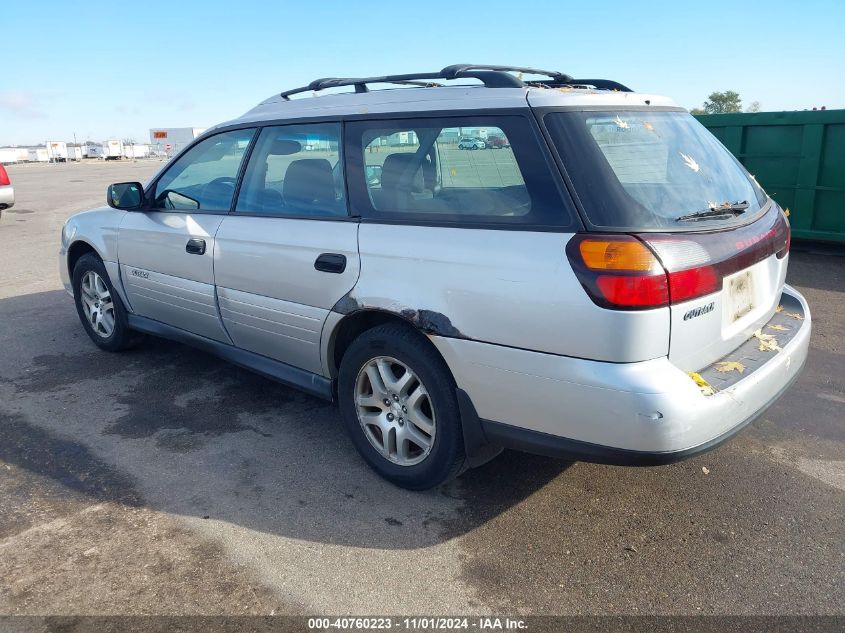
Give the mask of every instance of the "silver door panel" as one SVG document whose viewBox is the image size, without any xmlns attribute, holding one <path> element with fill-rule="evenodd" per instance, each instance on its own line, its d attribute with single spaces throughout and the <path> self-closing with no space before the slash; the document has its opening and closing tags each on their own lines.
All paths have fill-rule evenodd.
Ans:
<svg viewBox="0 0 845 633">
<path fill-rule="evenodd" d="M 233 215 L 225 218 L 216 236 L 215 273 L 221 316 L 227 330 L 237 346 L 307 370 L 327 375 L 323 368 L 320 340 L 323 325 L 330 310 L 354 285 L 360 269 L 357 241 L 358 223 Z M 315 269 L 315 261 L 324 252 L 345 255 L 347 268 L 341 273 L 327 273 Z"/>
<path fill-rule="evenodd" d="M 353 287 L 358 276 L 359 264 L 356 223 L 242 216 L 233 215 L 225 218 L 217 235 L 217 248 L 215 252 L 215 276 L 217 285 L 226 288 L 233 288 L 264 297 L 282 298 L 303 305 L 329 309 L 347 292 Z M 328 252 L 342 254 L 348 259 L 345 271 L 341 275 L 315 271 L 314 264 L 319 255 Z"/>
<path fill-rule="evenodd" d="M 120 226 L 119 249 L 119 262 L 123 264 L 212 285 L 214 284 L 214 238 L 224 216 L 208 214 L 191 214 L 171 212 L 128 212 Z M 202 255 L 187 254 L 185 249 L 187 242 L 191 237 L 206 240 L 206 252 Z"/>
<path fill-rule="evenodd" d="M 222 215 L 180 213 L 176 212 L 134 212 L 126 214 L 120 226 L 118 254 L 125 291 L 134 313 L 219 341 L 231 343 L 217 313 L 214 285 L 214 237 L 223 219 Z M 207 245 L 203 255 L 185 252 L 189 239 L 203 239 Z"/>
<path fill-rule="evenodd" d="M 213 285 L 163 274 L 133 266 L 123 265 L 121 271 L 125 289 L 131 299 L 133 312 L 218 341 L 229 343 L 230 340 L 223 329 L 218 316 Z"/>
<path fill-rule="evenodd" d="M 218 297 L 221 316 L 226 329 L 236 346 L 317 373 L 321 372 L 319 347 L 322 324 L 327 314 L 327 310 L 262 296 L 218 286 Z"/>
</svg>

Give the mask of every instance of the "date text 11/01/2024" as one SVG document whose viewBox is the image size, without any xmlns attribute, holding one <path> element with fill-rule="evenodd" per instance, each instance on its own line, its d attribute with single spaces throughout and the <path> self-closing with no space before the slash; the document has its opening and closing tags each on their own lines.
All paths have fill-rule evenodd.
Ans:
<svg viewBox="0 0 845 633">
<path fill-rule="evenodd" d="M 470 630 L 486 631 L 507 630 L 523 630 L 527 628 L 526 621 L 517 618 L 484 616 L 476 618 L 456 617 L 405 617 L 401 618 L 379 617 L 372 617 L 308 618 L 308 630 L 329 630 L 333 629 L 358 631 L 363 630 Z"/>
</svg>

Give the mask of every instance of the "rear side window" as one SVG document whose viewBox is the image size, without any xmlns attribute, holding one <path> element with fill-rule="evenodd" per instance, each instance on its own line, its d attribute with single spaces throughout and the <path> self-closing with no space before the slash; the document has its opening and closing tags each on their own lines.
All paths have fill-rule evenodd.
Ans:
<svg viewBox="0 0 845 633">
<path fill-rule="evenodd" d="M 262 130 L 252 154 L 244 176 L 235 210 L 237 213 L 299 217 L 346 217 L 343 174 L 340 158 L 340 139 L 341 127 L 339 123 L 271 126 Z"/>
<path fill-rule="evenodd" d="M 242 160 L 255 133 L 255 129 L 241 129 L 218 134 L 202 140 L 174 161 L 156 183 L 153 198 L 153 207 L 160 210 L 200 213 L 228 213 L 231 205 Z"/>
<path fill-rule="evenodd" d="M 525 118 L 518 116 L 478 116 L 474 117 L 427 118 L 380 121 L 360 121 L 347 124 L 347 154 L 350 166 L 349 182 L 354 210 L 363 217 L 396 221 L 435 223 L 518 225 L 569 227 L 573 218 L 563 202 L 539 139 Z M 492 139 L 505 139 L 496 144 Z"/>
</svg>

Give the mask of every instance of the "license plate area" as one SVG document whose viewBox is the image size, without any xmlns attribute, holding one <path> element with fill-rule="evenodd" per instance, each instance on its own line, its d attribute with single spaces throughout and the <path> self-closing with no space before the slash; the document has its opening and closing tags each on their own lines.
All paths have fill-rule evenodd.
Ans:
<svg viewBox="0 0 845 633">
<path fill-rule="evenodd" d="M 776 311 L 769 321 L 761 326 L 761 333 L 774 336 L 780 350 L 760 350 L 760 340 L 753 336 L 740 343 L 736 348 L 709 365 L 696 371 L 718 392 L 722 391 L 747 378 L 767 363 L 779 358 L 784 354 L 789 354 L 787 347 L 806 325 L 806 315 L 799 300 L 790 294 L 782 293 L 779 302 L 780 310 Z M 726 371 L 725 362 L 733 364 L 734 368 Z M 785 361 L 787 369 L 791 361 L 787 358 Z M 742 372 L 735 364 L 741 364 Z"/>
<path fill-rule="evenodd" d="M 752 311 L 754 307 L 754 281 L 752 273 L 752 269 L 747 269 L 724 278 L 723 288 L 726 299 L 726 307 L 725 314 L 727 318 L 727 324 L 733 324 Z"/>
</svg>

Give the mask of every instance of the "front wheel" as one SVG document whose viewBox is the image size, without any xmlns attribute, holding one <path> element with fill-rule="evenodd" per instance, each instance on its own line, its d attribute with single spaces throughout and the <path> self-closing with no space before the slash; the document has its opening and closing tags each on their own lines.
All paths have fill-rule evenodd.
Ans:
<svg viewBox="0 0 845 633">
<path fill-rule="evenodd" d="M 434 487 L 461 473 L 465 460 L 462 431 L 454 381 L 445 363 L 429 343 L 410 327 L 399 324 L 387 324 L 367 331 L 352 343 L 342 359 L 338 380 L 339 401 L 343 422 L 356 448 L 368 464 L 383 477 L 401 487 L 418 490 Z"/>
<path fill-rule="evenodd" d="M 91 340 L 99 347 L 107 351 L 121 351 L 132 346 L 140 339 L 140 335 L 129 329 L 126 311 L 119 297 L 113 287 L 103 263 L 96 255 L 89 253 L 81 257 L 74 267 L 72 281 L 75 303 L 80 320 Z"/>
</svg>

